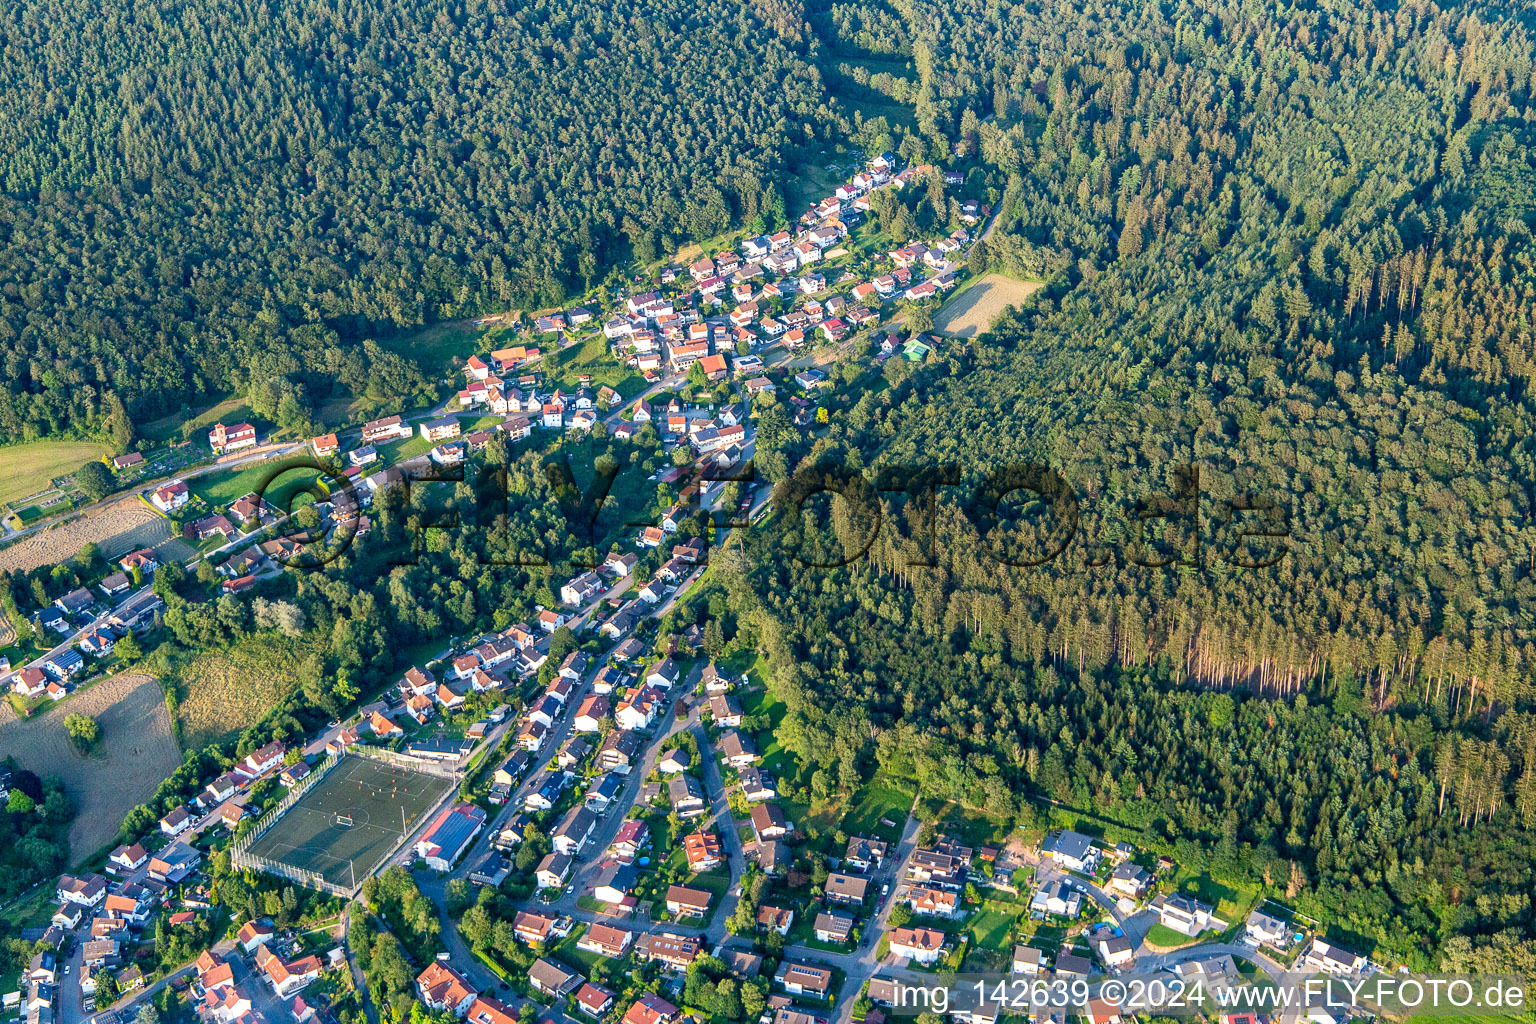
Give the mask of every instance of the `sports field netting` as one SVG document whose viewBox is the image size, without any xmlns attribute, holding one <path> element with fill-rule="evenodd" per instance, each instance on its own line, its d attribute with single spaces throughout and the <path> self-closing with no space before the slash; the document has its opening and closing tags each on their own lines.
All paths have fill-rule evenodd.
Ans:
<svg viewBox="0 0 1536 1024">
<path fill-rule="evenodd" d="M 359 756 L 346 757 L 266 829 L 245 853 L 250 859 L 271 861 L 318 875 L 326 882 L 343 890 L 352 890 L 379 867 L 401 841 L 454 786 L 453 780 Z"/>
</svg>

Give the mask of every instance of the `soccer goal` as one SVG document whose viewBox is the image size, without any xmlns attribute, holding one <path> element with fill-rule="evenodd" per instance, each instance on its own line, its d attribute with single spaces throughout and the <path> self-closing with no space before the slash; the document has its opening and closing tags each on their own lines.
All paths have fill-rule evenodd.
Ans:
<svg viewBox="0 0 1536 1024">
<path fill-rule="evenodd" d="M 351 828 L 354 824 L 354 820 L 352 814 L 336 813 L 334 820 L 334 824 L 340 827 Z"/>
</svg>

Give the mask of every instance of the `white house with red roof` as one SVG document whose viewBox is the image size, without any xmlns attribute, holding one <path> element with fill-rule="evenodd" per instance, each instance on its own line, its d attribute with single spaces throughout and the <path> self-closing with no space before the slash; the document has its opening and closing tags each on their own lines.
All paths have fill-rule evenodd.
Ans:
<svg viewBox="0 0 1536 1024">
<path fill-rule="evenodd" d="M 187 484 L 180 480 L 174 480 L 154 490 L 150 498 L 154 506 L 164 512 L 171 512 L 184 506 L 190 501 L 190 492 Z"/>
</svg>

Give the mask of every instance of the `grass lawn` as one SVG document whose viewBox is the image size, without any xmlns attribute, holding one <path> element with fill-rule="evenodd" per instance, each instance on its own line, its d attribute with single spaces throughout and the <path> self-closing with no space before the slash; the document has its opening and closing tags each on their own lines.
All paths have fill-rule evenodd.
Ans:
<svg viewBox="0 0 1536 1024">
<path fill-rule="evenodd" d="M 392 465 L 427 454 L 434 445 L 418 433 L 406 438 L 392 441 L 378 447 L 378 451 L 386 465 Z"/>
<path fill-rule="evenodd" d="M 298 462 L 282 462 L 274 464 L 257 462 L 250 465 L 220 472 L 209 473 L 192 481 L 191 491 L 211 506 L 225 506 L 250 492 L 259 491 L 265 484 L 267 500 L 280 510 L 286 508 L 286 503 L 307 484 L 317 480 L 318 474 L 313 469 L 301 467 L 285 471 L 284 466 L 299 466 Z"/>
<path fill-rule="evenodd" d="M 72 474 L 87 462 L 98 458 L 110 450 L 107 445 L 97 441 L 43 440 L 0 448 L 0 504 L 5 504 L 49 488 L 54 478 Z"/>
<path fill-rule="evenodd" d="M 1006 827 L 979 813 L 951 803 L 945 810 L 938 823 L 939 832 L 974 848 L 983 845 L 994 845 L 1006 838 Z"/>
<path fill-rule="evenodd" d="M 1024 306 L 1030 295 L 1044 287 L 1044 282 L 1019 280 L 994 271 L 979 278 L 972 277 L 947 299 L 934 317 L 935 333 L 960 338 L 972 338 L 989 329 L 993 323 L 1007 308 Z"/>
<path fill-rule="evenodd" d="M 1150 928 L 1146 935 L 1147 942 L 1160 947 L 1180 947 L 1199 941 L 1158 922 Z"/>
<path fill-rule="evenodd" d="M 786 208 L 791 217 L 796 217 L 811 205 L 832 194 L 845 177 L 841 173 L 828 171 L 826 165 L 832 163 L 842 165 L 849 161 L 848 154 L 835 154 L 829 151 L 819 153 L 807 152 L 802 155 L 802 162 L 794 165 L 786 197 Z"/>
<path fill-rule="evenodd" d="M 428 374 L 446 374 L 451 372 L 454 361 L 467 359 L 471 355 L 517 344 L 517 331 L 513 326 L 497 323 L 477 325 L 467 320 L 441 323 L 379 339 L 381 347 L 417 362 Z"/>
<path fill-rule="evenodd" d="M 198 432 L 207 430 L 220 421 L 233 422 L 252 421 L 253 415 L 243 399 L 231 397 L 211 405 L 175 414 L 139 425 L 137 431 L 140 436 L 155 442 L 164 442 L 181 434 L 184 425 L 188 439 L 198 440 Z"/>
<path fill-rule="evenodd" d="M 1242 921 L 1256 904 L 1260 894 L 1258 887 L 1245 887 L 1221 882 L 1202 872 L 1198 873 L 1181 866 L 1175 873 L 1173 885 L 1177 891 L 1188 894 L 1192 893 L 1199 900 L 1215 907 L 1215 915 L 1230 924 Z"/>
<path fill-rule="evenodd" d="M 1005 905 L 995 904 L 988 901 L 982 908 L 974 912 L 966 924 L 965 931 L 971 935 L 974 945 L 987 949 L 998 950 L 1011 949 L 1010 934 L 1017 911 L 1011 913 L 999 908 Z"/>
<path fill-rule="evenodd" d="M 1021 944 L 1032 946 L 1054 956 L 1055 951 L 1060 948 L 1066 934 L 1065 928 L 1047 921 L 1036 922 L 1026 918 L 1021 925 L 1022 940 Z"/>
<path fill-rule="evenodd" d="M 575 388 L 581 375 L 591 375 L 594 388 L 607 385 L 627 397 L 643 391 L 645 386 L 643 378 L 631 368 L 625 366 L 611 354 L 608 340 L 598 333 L 566 349 L 548 352 L 542 359 L 542 366 L 549 380 L 564 388 Z"/>
<path fill-rule="evenodd" d="M 908 813 L 916 797 L 916 787 L 910 781 L 878 773 L 872 780 L 853 795 L 849 808 L 842 819 L 841 830 L 851 836 L 858 835 L 878 837 L 894 844 L 899 840 Z M 882 818 L 895 823 L 893 827 L 882 825 Z"/>
</svg>

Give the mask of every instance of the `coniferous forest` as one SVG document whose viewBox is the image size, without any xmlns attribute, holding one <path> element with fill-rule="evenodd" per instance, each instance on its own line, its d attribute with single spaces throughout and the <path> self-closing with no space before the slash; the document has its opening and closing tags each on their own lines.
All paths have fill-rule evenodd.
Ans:
<svg viewBox="0 0 1536 1024">
<path fill-rule="evenodd" d="M 1232 877 L 1265 883 L 1336 921 L 1361 944 L 1414 963 L 1531 965 L 1530 861 L 1536 854 L 1536 647 L 1532 641 L 1532 359 L 1536 356 L 1532 48 L 1521 27 L 1477 6 L 1177 4 L 1038 5 L 898 0 L 832 5 L 820 18 L 845 45 L 913 58 L 919 77 L 898 91 L 913 98 L 919 128 L 1009 174 L 1000 231 L 971 257 L 978 270 L 1033 252 L 1065 255 L 1044 291 L 973 344 L 946 348 L 919 367 L 892 359 L 879 386 L 841 399 L 820 436 L 800 435 L 777 409 L 763 413 L 759 463 L 787 497 L 829 482 L 848 497 L 814 500 L 729 558 L 738 608 L 759 622 L 791 700 L 787 742 L 840 785 L 880 764 L 917 772 L 929 794 L 1029 820 L 1044 801 L 1101 812 Z"/>
<path fill-rule="evenodd" d="M 151 419 L 208 392 L 266 389 L 314 407 L 313 381 L 337 379 L 359 394 L 410 388 L 412 380 L 360 342 L 380 332 L 496 310 L 558 302 L 634 255 L 649 259 L 680 239 L 783 213 L 778 183 L 782 154 L 827 124 L 815 69 L 798 56 L 800 26 L 772 4 L 504 2 L 459 4 L 442 0 L 107 4 L 22 1 L 0 11 L 0 336 L 0 441 L 91 427 L 124 407 L 135 422 Z"/>
</svg>

